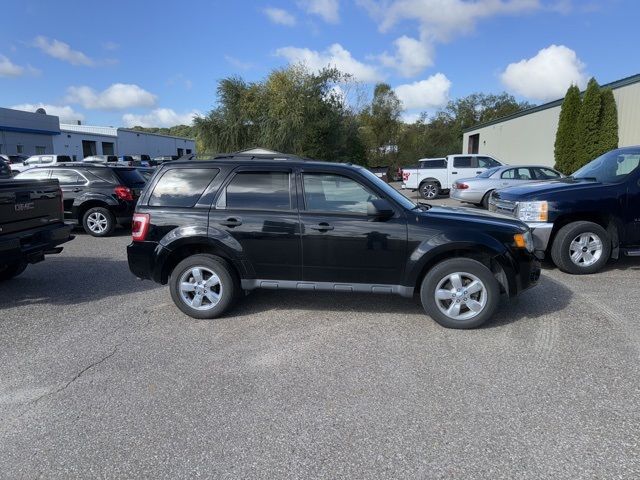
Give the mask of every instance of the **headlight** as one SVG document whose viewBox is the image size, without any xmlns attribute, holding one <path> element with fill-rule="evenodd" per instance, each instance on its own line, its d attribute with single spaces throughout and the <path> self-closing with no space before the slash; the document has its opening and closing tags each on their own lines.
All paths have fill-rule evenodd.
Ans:
<svg viewBox="0 0 640 480">
<path fill-rule="evenodd" d="M 530 230 L 525 231 L 527 232 L 516 234 L 514 236 L 514 241 L 515 245 L 519 248 L 523 248 L 530 252 L 534 252 L 534 246 L 532 234 Z"/>
<path fill-rule="evenodd" d="M 517 209 L 517 215 L 519 219 L 525 222 L 548 222 L 548 205 L 547 201 L 535 201 L 533 202 L 519 202 Z"/>
</svg>

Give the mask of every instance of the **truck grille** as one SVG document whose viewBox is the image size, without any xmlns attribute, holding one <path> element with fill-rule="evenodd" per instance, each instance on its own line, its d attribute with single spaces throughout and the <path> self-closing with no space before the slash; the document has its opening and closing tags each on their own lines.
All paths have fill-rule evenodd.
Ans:
<svg viewBox="0 0 640 480">
<path fill-rule="evenodd" d="M 489 211 L 503 214 L 515 217 L 517 216 L 517 209 L 518 203 L 516 202 L 505 200 L 496 199 L 491 196 L 489 204 Z"/>
</svg>

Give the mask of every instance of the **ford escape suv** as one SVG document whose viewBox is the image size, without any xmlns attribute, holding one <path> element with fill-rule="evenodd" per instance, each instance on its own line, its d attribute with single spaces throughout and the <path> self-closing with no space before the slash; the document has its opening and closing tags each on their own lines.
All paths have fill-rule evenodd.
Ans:
<svg viewBox="0 0 640 480">
<path fill-rule="evenodd" d="M 477 210 L 437 207 L 412 202 L 364 168 L 348 164 L 318 162 L 292 157 L 249 156 L 236 154 L 195 161 L 176 161 L 163 164 L 147 185 L 138 202 L 133 219 L 132 242 L 128 247 L 129 269 L 138 277 L 169 285 L 171 296 L 180 310 L 195 318 L 214 318 L 224 313 L 243 292 L 258 288 L 315 291 L 392 293 L 408 297 L 419 296 L 426 312 L 441 325 L 453 328 L 474 328 L 488 320 L 496 310 L 501 292 L 511 297 L 536 283 L 541 272 L 534 254 L 530 230 L 522 221 Z"/>
</svg>

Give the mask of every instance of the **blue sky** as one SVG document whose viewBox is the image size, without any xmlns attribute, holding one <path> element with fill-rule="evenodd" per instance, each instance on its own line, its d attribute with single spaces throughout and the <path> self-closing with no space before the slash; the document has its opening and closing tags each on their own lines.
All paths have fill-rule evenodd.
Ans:
<svg viewBox="0 0 640 480">
<path fill-rule="evenodd" d="M 422 111 L 432 112 L 448 100 L 476 92 L 508 92 L 537 104 L 560 97 L 571 82 L 582 85 L 593 75 L 602 84 L 640 72 L 639 41 L 640 2 L 633 0 L 405 0 L 195 1 L 52 1 L 17 0 L 3 3 L 3 25 L 0 31 L 0 106 L 30 109 L 42 106 L 65 121 L 80 119 L 89 124 L 121 126 L 167 126 L 187 122 L 194 113 L 205 113 L 215 106 L 216 81 L 234 74 L 251 81 L 263 78 L 272 69 L 303 60 L 311 69 L 330 64 L 352 73 L 364 89 L 381 80 L 393 86 L 406 107 L 405 118 L 410 121 Z"/>
</svg>

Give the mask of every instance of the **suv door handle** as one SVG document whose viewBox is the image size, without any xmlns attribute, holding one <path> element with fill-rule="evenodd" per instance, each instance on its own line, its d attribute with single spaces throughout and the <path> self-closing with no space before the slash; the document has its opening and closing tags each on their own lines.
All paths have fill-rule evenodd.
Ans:
<svg viewBox="0 0 640 480">
<path fill-rule="evenodd" d="M 80 188 L 74 188 L 72 191 L 72 192 L 77 193 L 82 191 L 82 189 Z"/>
<path fill-rule="evenodd" d="M 221 225 L 226 226 L 227 226 L 231 228 L 242 225 L 242 222 L 240 218 L 237 218 L 231 217 L 218 223 Z"/>
<path fill-rule="evenodd" d="M 483 172 L 481 171 L 476 171 L 476 174 L 480 174 Z"/>
<path fill-rule="evenodd" d="M 334 229 L 334 227 L 325 222 L 322 222 L 314 226 L 310 226 L 309 228 L 313 230 L 318 230 L 316 231 L 324 232 L 329 231 Z"/>
<path fill-rule="evenodd" d="M 450 172 L 453 174 L 457 174 L 459 172 L 455 171 Z"/>
</svg>

